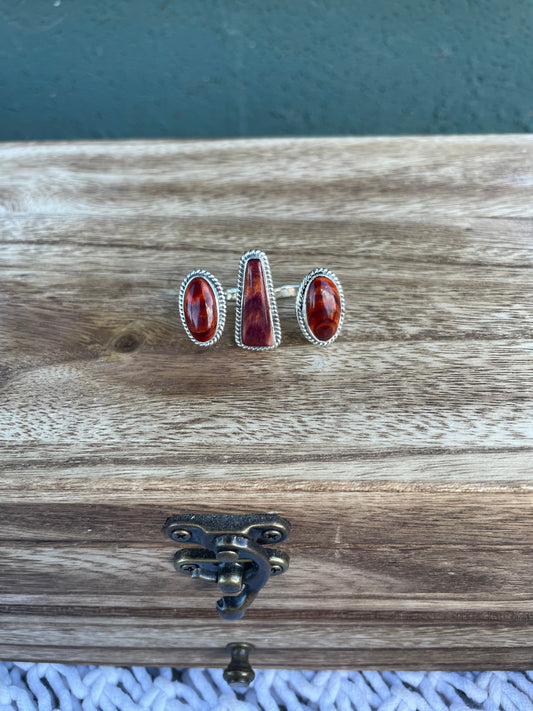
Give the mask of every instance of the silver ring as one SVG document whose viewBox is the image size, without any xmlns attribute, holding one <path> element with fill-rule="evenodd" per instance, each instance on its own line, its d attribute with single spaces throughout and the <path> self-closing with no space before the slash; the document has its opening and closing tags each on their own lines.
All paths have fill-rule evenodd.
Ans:
<svg viewBox="0 0 533 711">
<path fill-rule="evenodd" d="M 296 301 L 296 314 L 300 328 L 304 336 L 315 345 L 324 346 L 334 342 L 339 334 L 344 320 L 345 310 L 345 302 L 343 290 L 339 280 L 335 273 L 325 268 L 316 268 L 305 276 L 300 285 Z M 314 288 L 320 292 L 318 295 L 313 295 L 309 292 Z M 320 282 L 320 290 L 315 286 Z M 319 300 L 322 304 L 316 304 Z"/>
<path fill-rule="evenodd" d="M 249 350 L 270 350 L 278 347 L 281 341 L 281 330 L 272 277 L 267 256 L 262 250 L 255 249 L 248 251 L 242 255 L 239 266 L 236 303 L 235 334 L 236 345 Z"/>
<path fill-rule="evenodd" d="M 226 316 L 226 303 L 224 290 L 216 277 L 206 270 L 199 269 L 191 272 L 187 275 L 181 284 L 178 297 L 179 311 L 183 326 L 190 340 L 197 345 L 203 347 L 214 345 L 219 339 L 224 329 Z"/>
<path fill-rule="evenodd" d="M 274 288 L 268 259 L 264 251 L 253 248 L 242 255 L 239 266 L 237 287 L 224 290 L 216 277 L 202 269 L 192 271 L 183 280 L 179 293 L 179 311 L 184 328 L 191 341 L 200 346 L 214 345 L 219 339 L 225 326 L 226 312 L 226 301 L 236 303 L 235 328 L 235 341 L 238 346 L 250 350 L 271 350 L 279 346 L 281 341 L 281 330 L 276 299 L 296 297 L 295 307 L 298 324 L 305 338 L 314 344 L 322 346 L 333 342 L 339 335 L 345 315 L 345 302 L 342 287 L 336 275 L 327 268 L 317 268 L 308 273 L 300 284 L 290 284 Z"/>
</svg>

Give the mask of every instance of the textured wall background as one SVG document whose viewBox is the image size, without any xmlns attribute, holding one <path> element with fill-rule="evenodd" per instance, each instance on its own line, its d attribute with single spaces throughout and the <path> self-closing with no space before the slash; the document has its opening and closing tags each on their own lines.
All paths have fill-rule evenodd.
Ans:
<svg viewBox="0 0 533 711">
<path fill-rule="evenodd" d="M 533 122 L 533 0 L 236 0 L 0 0 L 0 139 L 45 139 L 91 137 L 198 137 L 319 134 L 376 134 L 532 131 Z"/>
</svg>

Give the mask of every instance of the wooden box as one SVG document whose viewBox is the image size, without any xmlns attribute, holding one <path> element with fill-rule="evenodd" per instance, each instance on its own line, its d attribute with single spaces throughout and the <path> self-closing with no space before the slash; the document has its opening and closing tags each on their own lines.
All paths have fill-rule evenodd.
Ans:
<svg viewBox="0 0 533 711">
<path fill-rule="evenodd" d="M 1 300 L 0 655 L 2 659 L 181 666 L 226 664 L 228 641 L 253 642 L 255 666 L 312 668 L 531 668 L 533 653 L 532 281 L 533 243 L 533 136 L 523 136 L 4 144 L 0 149 Z M 337 342 L 321 349 L 301 337 L 291 300 L 280 300 L 281 347 L 262 353 L 236 347 L 231 303 L 222 340 L 211 349 L 196 348 L 184 334 L 176 305 L 180 282 L 191 269 L 206 268 L 228 288 L 235 286 L 240 255 L 251 247 L 266 250 L 276 284 L 296 283 L 316 265 L 334 269 L 344 287 L 347 317 Z M 283 548 L 292 557 L 288 572 L 269 581 L 241 621 L 221 621 L 216 612 L 217 586 L 178 575 L 171 562 L 178 547 L 162 531 L 167 517 L 180 513 L 268 513 L 288 518 L 293 528 Z"/>
</svg>

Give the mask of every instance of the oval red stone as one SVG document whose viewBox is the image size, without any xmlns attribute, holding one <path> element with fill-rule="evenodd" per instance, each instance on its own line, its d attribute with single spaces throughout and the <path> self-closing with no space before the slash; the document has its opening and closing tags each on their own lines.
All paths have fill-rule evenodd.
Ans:
<svg viewBox="0 0 533 711">
<path fill-rule="evenodd" d="M 218 320 L 218 315 L 216 298 L 212 287 L 206 279 L 199 276 L 192 278 L 185 290 L 183 306 L 186 324 L 189 331 L 194 339 L 203 343 L 212 339 L 216 332 Z"/>
<path fill-rule="evenodd" d="M 339 325 L 341 316 L 341 302 L 338 289 L 334 282 L 326 276 L 318 275 L 310 282 L 307 290 L 305 307 L 306 307 L 307 322 L 312 333 L 317 339 L 324 342 L 330 340 L 335 334 Z"/>
</svg>

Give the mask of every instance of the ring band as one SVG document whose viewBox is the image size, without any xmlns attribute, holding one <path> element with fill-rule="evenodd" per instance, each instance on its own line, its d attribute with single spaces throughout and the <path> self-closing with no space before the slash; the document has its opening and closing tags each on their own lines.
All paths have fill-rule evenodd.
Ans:
<svg viewBox="0 0 533 711">
<path fill-rule="evenodd" d="M 297 295 L 301 284 L 292 284 L 290 285 L 285 285 L 277 287 L 274 287 L 274 294 L 276 298 L 295 298 Z M 230 302 L 237 301 L 239 293 L 239 288 L 232 288 L 224 290 L 226 302 Z"/>
</svg>

